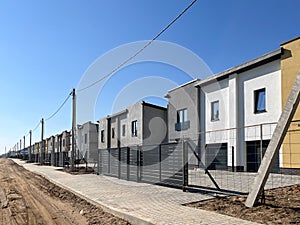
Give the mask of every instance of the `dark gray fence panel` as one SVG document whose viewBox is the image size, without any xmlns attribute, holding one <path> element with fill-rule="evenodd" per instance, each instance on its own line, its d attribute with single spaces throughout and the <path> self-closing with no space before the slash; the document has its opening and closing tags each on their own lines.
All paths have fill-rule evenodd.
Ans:
<svg viewBox="0 0 300 225">
<path fill-rule="evenodd" d="M 182 159 L 182 144 L 181 142 L 179 143 L 161 145 L 161 179 L 161 183 L 165 184 L 178 186 L 182 186 L 183 172 L 182 164 L 183 166 Z"/>
<path fill-rule="evenodd" d="M 109 150 L 110 155 L 109 159 L 110 157 L 110 175 L 113 176 L 118 177 L 119 171 L 119 158 L 118 160 L 119 154 L 119 150 L 118 148 L 114 148 Z"/>
<path fill-rule="evenodd" d="M 109 157 L 110 155 L 108 149 L 106 149 L 98 151 L 100 152 L 100 165 L 102 169 L 102 174 L 106 174 L 108 175 L 110 174 L 109 169 L 109 160 L 110 162 Z"/>
<path fill-rule="evenodd" d="M 121 155 L 120 156 L 120 178 L 123 179 L 128 180 L 129 178 L 129 173 L 128 175 L 129 169 L 129 148 L 125 147 L 123 148 L 121 148 L 120 151 Z"/>
<path fill-rule="evenodd" d="M 139 162 L 138 155 L 138 147 L 132 147 L 130 148 L 129 161 L 129 180 L 134 181 L 139 181 L 139 176 L 138 166 Z"/>
<path fill-rule="evenodd" d="M 142 149 L 141 166 L 142 164 L 141 176 L 141 180 L 142 182 L 159 183 L 160 181 L 160 147 L 158 146 L 143 146 Z"/>
<path fill-rule="evenodd" d="M 138 147 L 138 146 L 100 150 L 99 151 L 99 170 L 101 174 L 112 176 L 131 181 L 152 183 L 157 184 L 162 184 L 174 186 L 182 186 L 183 173 L 182 166 L 183 166 L 182 159 L 182 143 L 147 146 Z"/>
</svg>

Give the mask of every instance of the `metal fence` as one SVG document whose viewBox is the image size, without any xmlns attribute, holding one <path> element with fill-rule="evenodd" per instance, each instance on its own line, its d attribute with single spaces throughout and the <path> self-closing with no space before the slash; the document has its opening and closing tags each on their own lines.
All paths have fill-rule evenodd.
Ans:
<svg viewBox="0 0 300 225">
<path fill-rule="evenodd" d="M 210 131 L 197 134 L 197 138 L 186 138 L 186 142 L 198 143 L 202 143 L 198 149 L 187 144 L 188 166 L 188 177 L 186 183 L 188 187 L 196 187 L 200 188 L 244 193 L 248 193 L 250 190 L 273 133 L 277 123 L 269 123 L 267 124 L 262 124 L 245 127 Z M 279 152 L 277 155 L 265 188 L 268 189 L 291 185 L 300 183 L 300 121 L 293 121 Z M 195 160 L 199 164 L 195 166 L 190 166 L 195 164 Z"/>
<path fill-rule="evenodd" d="M 183 156 L 182 141 L 177 143 L 172 143 L 156 145 L 138 146 L 104 149 L 99 150 L 98 161 L 98 173 L 101 174 L 111 176 L 130 181 L 142 182 L 167 185 L 181 187 L 183 180 Z"/>
<path fill-rule="evenodd" d="M 191 188 L 203 189 L 211 191 L 221 191 L 243 193 L 249 192 L 256 176 L 258 170 L 276 126 L 276 123 L 267 123 L 244 127 L 210 131 L 196 134 L 194 137 L 182 137 L 181 142 L 147 146 L 135 146 L 118 148 L 104 149 L 98 151 L 98 173 L 131 181 L 170 185 L 172 186 L 181 187 L 185 190 Z M 300 183 L 300 121 L 293 121 L 274 163 L 273 167 L 265 188 L 268 189 L 291 185 Z"/>
</svg>

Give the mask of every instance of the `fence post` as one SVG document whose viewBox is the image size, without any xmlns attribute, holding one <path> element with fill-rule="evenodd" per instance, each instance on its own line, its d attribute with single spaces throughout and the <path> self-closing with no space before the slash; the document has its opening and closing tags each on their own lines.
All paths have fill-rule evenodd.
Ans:
<svg viewBox="0 0 300 225">
<path fill-rule="evenodd" d="M 101 159 L 101 154 L 100 156 L 101 153 L 99 148 L 98 151 L 97 164 L 98 165 L 97 172 L 99 176 L 101 174 L 101 170 L 100 165 L 101 167 L 100 163 Z"/>
<path fill-rule="evenodd" d="M 139 169 L 140 167 L 139 172 L 140 170 L 139 175 L 139 183 L 142 179 L 143 173 L 143 150 L 142 146 L 140 146 L 139 155 Z"/>
<path fill-rule="evenodd" d="M 162 161 L 161 153 L 162 155 L 161 148 L 161 144 L 159 144 L 159 180 L 161 183 L 162 179 L 162 178 L 161 174 L 162 176 L 161 165 L 161 159 Z"/>
<path fill-rule="evenodd" d="M 187 185 L 188 187 L 188 173 L 187 156 L 187 151 L 186 146 L 187 148 L 186 141 L 184 140 L 182 140 L 182 153 L 183 153 L 182 157 L 182 161 L 183 165 L 182 164 L 183 170 L 183 180 L 182 189 L 185 193 L 186 190 Z"/>
<path fill-rule="evenodd" d="M 130 180 L 130 149 L 131 148 L 127 147 L 127 180 Z"/>
<path fill-rule="evenodd" d="M 118 177 L 120 180 L 121 176 L 121 149 L 119 146 L 118 151 Z"/>
<path fill-rule="evenodd" d="M 232 172 L 234 172 L 235 171 L 234 166 L 234 146 L 232 146 Z"/>
<path fill-rule="evenodd" d="M 108 174 L 110 174 L 111 170 L 110 171 L 111 167 L 110 169 L 111 165 L 111 159 L 110 161 L 111 156 L 111 152 L 110 148 L 107 149 L 108 153 L 107 155 L 108 163 Z"/>
<path fill-rule="evenodd" d="M 263 127 L 262 126 L 264 125 L 260 124 L 260 162 L 259 163 L 260 165 L 263 157 L 263 148 L 262 150 L 263 146 Z"/>
<path fill-rule="evenodd" d="M 137 146 L 137 182 L 140 182 L 141 163 L 140 160 L 141 160 L 140 155 L 141 147 L 139 146 Z"/>
</svg>

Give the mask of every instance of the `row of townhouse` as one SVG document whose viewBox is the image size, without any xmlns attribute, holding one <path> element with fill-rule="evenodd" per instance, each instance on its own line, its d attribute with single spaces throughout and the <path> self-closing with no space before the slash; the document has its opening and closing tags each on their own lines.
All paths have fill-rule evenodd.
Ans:
<svg viewBox="0 0 300 225">
<path fill-rule="evenodd" d="M 168 142 L 177 142 L 183 139 L 190 140 L 196 153 L 205 167 L 214 166 L 210 169 L 220 169 L 236 171 L 257 171 L 259 163 L 270 140 L 297 74 L 300 69 L 300 37 L 281 44 L 280 48 L 257 58 L 202 80 L 195 80 L 171 90 L 165 96 L 168 100 L 167 108 L 161 107 L 144 102 L 139 102 L 116 114 L 99 119 L 98 149 L 115 148 L 129 146 L 158 144 Z M 298 132 L 286 138 L 285 143 L 280 150 L 280 154 L 277 159 L 277 169 L 300 171 L 300 136 Z M 290 130 L 295 130 L 295 127 L 299 127 L 300 112 L 299 107 Z M 191 164 L 199 165 L 195 157 Z"/>
<path fill-rule="evenodd" d="M 122 111 L 107 117 L 98 120 L 99 126 L 99 138 L 98 149 L 115 148 L 124 147 L 138 145 L 149 145 L 158 144 L 162 143 L 167 142 L 167 127 L 166 123 L 167 119 L 167 109 L 162 107 L 141 101 L 133 105 Z"/>
<path fill-rule="evenodd" d="M 70 141 L 71 133 L 65 130 L 60 134 L 54 135 L 56 136 L 51 136 L 42 141 L 38 142 L 27 148 L 30 149 L 31 157 L 30 161 L 39 162 L 43 161 L 44 163 L 49 164 L 56 166 L 64 166 L 65 160 L 66 162 L 70 151 L 71 142 Z M 44 151 L 42 151 L 42 148 L 44 148 Z"/>
<path fill-rule="evenodd" d="M 68 164 L 71 156 L 72 144 L 72 132 L 66 130 L 61 133 L 47 138 L 43 142 L 37 142 L 29 148 L 31 152 L 31 157 L 30 161 L 37 162 L 42 162 L 54 166 L 60 166 L 62 167 Z M 76 146 L 76 150 L 75 154 L 77 159 L 84 159 L 89 162 L 97 162 L 97 156 L 98 134 L 98 125 L 90 122 L 88 122 L 82 125 L 78 125 L 77 129 L 77 133 L 75 139 Z M 44 152 L 42 155 L 42 143 L 44 147 Z"/>
<path fill-rule="evenodd" d="M 281 44 L 279 49 L 237 66 L 202 80 L 197 79 L 170 90 L 164 97 L 169 101 L 166 108 L 158 106 L 142 101 L 135 104 L 122 111 L 98 120 L 98 124 L 88 122 L 77 126 L 75 140 L 77 160 L 84 158 L 88 163 L 97 162 L 99 150 L 132 146 L 157 145 L 163 143 L 172 143 L 186 140 L 191 144 L 193 152 L 189 153 L 190 164 L 194 166 L 204 166 L 210 169 L 219 169 L 237 171 L 257 171 L 259 163 L 271 138 L 296 76 L 300 69 L 300 37 Z M 70 160 L 72 143 L 71 132 L 66 131 L 48 138 L 43 142 L 38 142 L 31 146 L 32 161 L 40 162 L 40 157 L 50 164 L 56 166 L 63 166 Z M 296 172 L 300 172 L 300 134 L 299 130 L 300 124 L 300 110 L 298 109 L 283 145 L 280 150 L 280 154 L 276 160 L 278 169 Z M 41 149 L 44 149 L 44 154 L 41 154 Z"/>
</svg>

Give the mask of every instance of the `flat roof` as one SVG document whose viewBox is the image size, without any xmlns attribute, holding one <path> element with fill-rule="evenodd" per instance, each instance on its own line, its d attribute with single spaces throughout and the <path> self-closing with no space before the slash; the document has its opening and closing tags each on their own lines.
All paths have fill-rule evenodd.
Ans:
<svg viewBox="0 0 300 225">
<path fill-rule="evenodd" d="M 128 112 L 128 109 L 125 109 L 123 110 L 111 115 L 109 115 L 105 118 L 112 118 L 120 115 Z"/>
<path fill-rule="evenodd" d="M 216 74 L 205 79 L 199 81 L 195 86 L 199 86 L 208 84 L 219 80 L 226 79 L 230 75 L 236 73 L 240 73 L 254 68 L 281 58 L 282 50 L 281 48 L 278 49 L 273 51 L 256 58 L 246 62 L 234 67 L 228 69 L 222 72 Z"/>
<path fill-rule="evenodd" d="M 168 91 L 168 93 L 172 92 L 178 89 L 193 83 L 201 80 L 197 78 L 188 82 L 178 86 Z"/>
<path fill-rule="evenodd" d="M 167 110 L 167 108 L 162 106 L 157 105 L 143 101 L 142 102 L 143 105 L 158 109 L 165 110 Z"/>
</svg>

